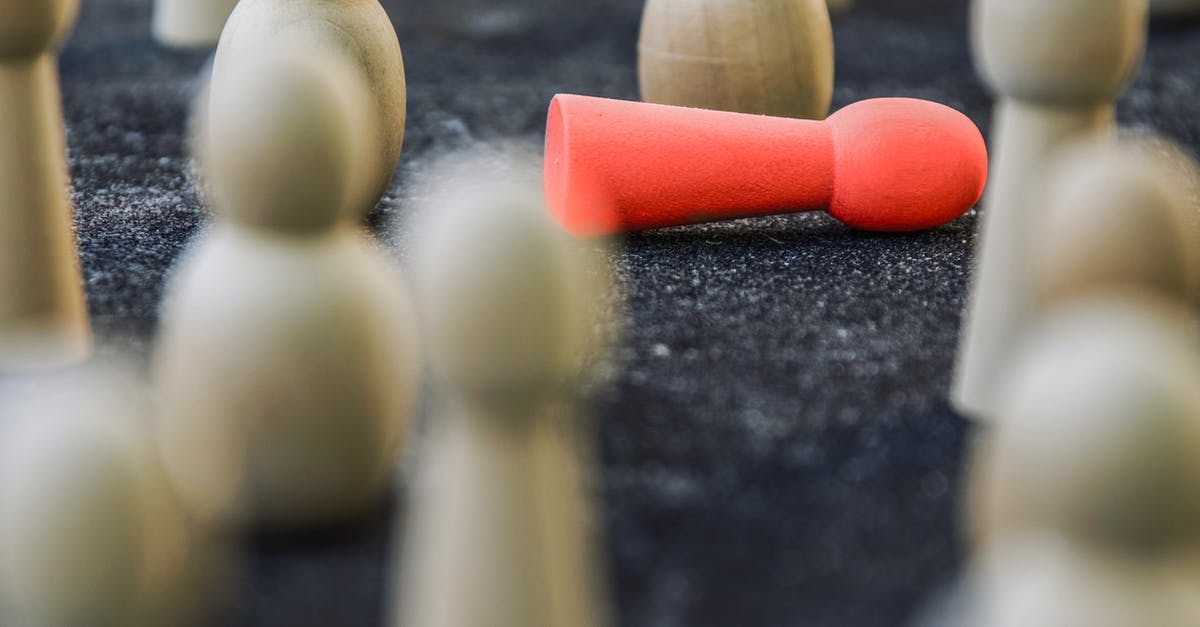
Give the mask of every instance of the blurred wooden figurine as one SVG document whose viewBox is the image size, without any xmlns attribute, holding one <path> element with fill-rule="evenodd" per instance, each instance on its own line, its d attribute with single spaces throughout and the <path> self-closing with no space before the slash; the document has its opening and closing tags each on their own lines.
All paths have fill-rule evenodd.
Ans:
<svg viewBox="0 0 1200 627">
<path fill-rule="evenodd" d="M 345 225 L 346 216 L 360 210 L 353 202 L 366 150 L 368 98 L 361 74 L 339 57 L 324 57 L 320 50 L 284 48 L 269 56 L 248 59 L 224 77 L 223 90 L 212 93 L 203 158 L 219 214 L 217 222 L 185 258 L 170 281 L 155 363 L 163 412 L 159 432 L 166 466 L 179 492 L 198 515 L 222 523 L 272 528 L 340 523 L 378 505 L 387 493 L 416 389 L 414 323 L 399 273 L 357 229 Z"/>
<path fill-rule="evenodd" d="M 155 37 L 161 44 L 175 48 L 210 48 L 216 45 L 228 18 L 237 4 L 237 0 L 155 0 L 152 28 Z"/>
<path fill-rule="evenodd" d="M 585 492 L 592 470 L 586 441 L 563 401 L 592 337 L 590 272 L 574 241 L 548 218 L 534 177 L 524 186 L 478 176 L 480 168 L 468 163 L 446 181 L 467 192 L 458 197 L 438 196 L 429 222 L 419 230 L 418 289 L 430 362 L 440 393 L 427 438 L 418 455 L 419 467 L 409 503 L 411 511 L 394 624 L 409 627 L 464 627 L 599 626 L 607 624 L 590 501 Z"/>
<path fill-rule="evenodd" d="M 78 9 L 78 0 L 14 0 L 0 4 L 0 370 L 20 370 L 61 365 L 81 361 L 91 354 L 91 335 L 81 270 L 75 246 L 59 82 L 53 49 L 73 23 Z"/>
<path fill-rule="evenodd" d="M 990 421 L 997 413 L 999 379 L 1009 364 L 1011 349 L 1029 318 L 1033 298 L 1031 280 L 1034 271 L 1025 252 L 1043 220 L 1039 178 L 1057 149 L 1073 140 L 1113 134 L 1116 100 L 1133 78 L 1144 51 L 1147 9 L 1145 0 L 976 0 L 972 11 L 973 37 L 980 71 L 998 94 L 992 174 L 984 200 L 978 260 L 963 330 L 952 399 L 957 408 L 968 417 Z M 1084 49 L 1088 54 L 1069 54 Z"/>
</svg>

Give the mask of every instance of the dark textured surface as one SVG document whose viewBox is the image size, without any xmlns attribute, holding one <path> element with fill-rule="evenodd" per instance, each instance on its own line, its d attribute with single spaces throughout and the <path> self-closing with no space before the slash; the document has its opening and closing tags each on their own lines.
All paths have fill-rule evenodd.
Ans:
<svg viewBox="0 0 1200 627">
<path fill-rule="evenodd" d="M 927 234 L 885 237 L 852 233 L 824 216 L 772 218 L 643 234 L 629 238 L 611 259 L 629 300 L 625 335 L 615 350 L 611 382 L 591 401 L 600 423 L 603 497 L 617 617 L 626 626 L 790 625 L 891 626 L 901 623 L 930 592 L 951 579 L 959 559 L 955 520 L 966 426 L 944 406 L 976 225 L 973 215 Z M 204 218 L 188 178 L 184 136 L 190 98 L 206 56 L 161 50 L 149 40 L 149 0 L 85 0 L 80 23 L 61 60 L 79 232 L 92 314 L 103 339 L 144 353 L 152 337 L 165 273 Z M 389 0 L 385 5 L 400 31 L 409 80 L 409 123 L 402 169 L 372 223 L 403 225 L 405 188 L 433 155 L 481 141 L 515 136 L 537 143 L 549 97 L 557 91 L 635 98 L 634 49 L 640 1 L 538 1 L 523 23 L 472 34 L 438 27 L 423 0 Z M 904 95 L 934 99 L 964 111 L 986 130 L 990 100 L 973 73 L 966 41 L 966 3 L 961 0 L 861 0 L 858 10 L 834 20 L 839 57 L 835 107 L 867 97 Z M 362 529 L 331 538 L 262 541 L 254 547 L 248 585 L 228 624 L 351 627 L 381 624 L 391 523 L 382 515 Z M 1122 122 L 1160 130 L 1196 148 L 1200 143 L 1200 29 L 1159 24 L 1141 79 L 1121 108 Z"/>
</svg>

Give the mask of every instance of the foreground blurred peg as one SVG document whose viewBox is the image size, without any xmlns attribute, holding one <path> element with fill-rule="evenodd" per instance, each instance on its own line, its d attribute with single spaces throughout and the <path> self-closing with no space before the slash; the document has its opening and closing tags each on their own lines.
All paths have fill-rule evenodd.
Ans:
<svg viewBox="0 0 1200 627">
<path fill-rule="evenodd" d="M 268 55 L 285 46 L 308 48 L 319 56 L 338 57 L 337 62 L 355 70 L 368 91 L 367 112 L 361 123 L 367 126 L 365 154 L 352 187 L 350 221 L 360 221 L 374 208 L 386 191 L 398 165 L 405 131 L 407 95 L 403 58 L 396 32 L 388 15 L 377 0 L 241 0 L 226 24 L 214 58 L 211 85 L 212 98 L 221 98 L 229 87 L 226 78 L 237 73 L 239 67 L 257 57 Z"/>
<path fill-rule="evenodd" d="M 1192 591 L 1200 582 L 1200 494 L 1195 488 L 1200 478 L 1200 369 L 1196 364 L 1194 324 L 1186 309 L 1147 292 L 1115 292 L 1077 297 L 1044 315 L 1016 354 L 1015 375 L 1003 391 L 998 418 L 973 461 L 975 518 L 979 542 L 971 582 L 975 602 L 965 604 L 967 616 L 945 624 L 1014 627 L 1077 625 L 1186 627 L 1200 622 L 1200 604 Z"/>
<path fill-rule="evenodd" d="M 1011 349 L 1028 320 L 1033 303 L 1031 279 L 1034 271 L 1025 250 L 1041 225 L 1040 177 L 1056 151 L 1070 141 L 1113 134 L 1116 100 L 1132 80 L 1144 52 L 1147 8 L 1144 0 L 975 0 L 972 17 L 973 39 L 980 72 L 997 93 L 993 175 L 984 201 L 979 255 L 961 341 L 952 399 L 958 411 L 974 419 L 991 420 L 997 412 L 997 383 L 1008 365 Z"/>
<path fill-rule="evenodd" d="M 1033 369 L 1042 376 L 1055 367 L 1076 369 L 1058 361 L 1071 359 L 1118 362 L 1127 359 L 1158 359 L 1186 372 L 1191 365 L 1175 363 L 1196 340 L 1195 322 L 1188 309 L 1196 301 L 1200 256 L 1196 242 L 1196 164 L 1175 146 L 1159 140 L 1142 139 L 1111 142 L 1086 142 L 1063 151 L 1051 167 L 1044 190 L 1043 228 L 1033 237 L 1027 255 L 1034 261 L 1033 292 L 1037 298 L 1036 315 L 1026 331 L 1036 336 L 1022 339 L 1030 348 L 996 386 L 1006 390 L 1010 376 L 1023 377 Z M 1041 429 L 1026 436 L 1044 446 L 1050 446 L 1049 431 L 1064 421 L 1047 415 L 1032 419 L 1017 418 L 1022 422 L 1011 429 Z M 1044 383 L 1059 388 L 1061 411 L 1079 390 L 1062 383 L 1081 373 L 1061 372 Z M 1086 450 L 1087 440 L 1064 436 L 1058 445 L 1077 453 Z M 997 522 L 987 512 L 975 512 L 983 537 Z M 1091 397 L 1099 400 L 1116 389 L 1099 385 Z M 1000 471 L 987 472 L 988 462 L 975 465 L 984 476 L 996 477 Z M 1053 476 L 1026 488 L 1043 488 L 1053 483 Z M 1028 460 L 1009 459 L 1015 473 Z M 1081 437 L 1090 429 L 1084 425 L 1075 425 Z M 1047 459 L 1041 472 L 1051 472 L 1051 460 Z M 1001 425 L 996 434 L 1010 433 L 1009 427 Z M 1129 367 L 1112 362 L 1107 368 Z M 1143 420 L 1137 413 L 1126 420 Z M 1080 346 L 1060 347 L 1073 341 Z M 1006 395 L 1001 403 L 1015 402 Z M 1040 426 L 1042 419 L 1055 423 Z M 1056 365 L 1043 366 L 1047 359 Z"/>
<path fill-rule="evenodd" d="M 1049 167 L 1040 209 L 1042 226 L 1032 235 L 1027 255 L 1032 261 L 1032 283 L 1038 311 L 1080 295 L 1117 289 L 1146 291 L 1182 303 L 1196 303 L 1200 284 L 1200 218 L 1195 201 L 1200 197 L 1200 173 L 1194 160 L 1180 148 L 1164 140 L 1148 137 L 1123 139 L 1118 142 L 1092 141 L 1064 149 Z"/>
<path fill-rule="evenodd" d="M 18 370 L 78 362 L 91 353 L 91 335 L 80 267 L 75 246 L 58 77 L 53 50 L 75 18 L 79 0 L 12 0 L 0 3 L 0 370 Z"/>
<path fill-rule="evenodd" d="M 589 439 L 567 403 L 592 344 L 596 319 L 592 301 L 604 292 L 589 256 L 547 218 L 536 181 L 536 170 L 492 176 L 479 174 L 488 167 L 471 158 L 438 172 L 443 192 L 432 194 L 424 224 L 417 226 L 417 287 L 431 369 L 439 393 L 408 504 L 411 512 L 393 624 L 406 627 L 465 627 L 598 626 L 607 624 L 591 500 L 586 491 L 593 475 Z"/>
<path fill-rule="evenodd" d="M 1191 627 L 1200 623 L 1200 600 L 1193 592 L 1200 573 L 1195 564 L 1188 564 L 1186 559 L 1165 561 L 1128 559 L 1068 544 L 1054 537 L 1034 535 L 1008 541 L 976 563 L 948 604 L 919 624 L 923 627 L 1057 627 L 1083 625 L 1090 627 Z"/>
<path fill-rule="evenodd" d="M 639 75 L 642 97 L 645 102 L 741 112 L 822 120 L 828 114 L 834 82 L 834 47 L 828 7 L 824 0 L 647 0 L 642 20 L 639 48 Z"/>
<path fill-rule="evenodd" d="M 4 400 L 0 428 L 0 613 L 5 625 L 48 627 L 83 625 L 102 627 L 141 627 L 201 624 L 200 608 L 213 605 L 215 589 L 207 589 L 202 573 L 218 556 L 205 550 L 166 486 L 150 435 L 148 391 L 113 364 L 7 383 L 1 391 Z"/>
<path fill-rule="evenodd" d="M 1003 396 L 999 418 L 977 462 L 978 512 L 983 545 L 1032 531 L 1054 534 L 1070 542 L 1125 555 L 1168 556 L 1200 543 L 1200 492 L 1192 488 L 1200 481 L 1200 376 L 1194 353 L 1196 334 L 1186 308 L 1148 294 L 1093 294 L 1056 307 L 1031 330 Z"/>
<path fill-rule="evenodd" d="M 550 104 L 546 134 L 544 184 L 550 211 L 567 230 L 581 237 L 822 208 L 852 228 L 875 231 L 909 231 L 935 227 L 963 215 L 981 196 L 987 176 L 987 150 L 978 128 L 960 112 L 930 101 L 900 98 L 867 100 L 845 107 L 824 121 L 798 120 L 560 94 Z"/>
<path fill-rule="evenodd" d="M 238 0 L 155 0 L 152 28 L 155 38 L 165 46 L 183 48 L 194 48 L 211 47 L 217 44 L 227 20 Z"/>
<path fill-rule="evenodd" d="M 366 147 L 367 94 L 360 75 L 339 56 L 325 57 L 319 50 L 284 48 L 272 55 L 249 59 L 223 78 L 226 89 L 212 94 L 202 162 L 219 215 L 217 223 L 189 252 L 169 282 L 155 363 L 162 406 L 159 434 L 164 460 L 177 490 L 196 514 L 216 522 L 272 528 L 336 524 L 366 512 L 385 498 L 414 399 L 416 351 L 411 310 L 398 272 L 356 229 L 345 226 L 346 216 L 354 213 L 355 184 Z"/>
</svg>

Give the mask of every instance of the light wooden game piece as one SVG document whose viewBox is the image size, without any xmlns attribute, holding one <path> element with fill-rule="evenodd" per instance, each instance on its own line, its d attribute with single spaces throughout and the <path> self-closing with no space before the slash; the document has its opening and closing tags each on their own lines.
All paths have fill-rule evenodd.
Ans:
<svg viewBox="0 0 1200 627">
<path fill-rule="evenodd" d="M 1118 142 L 1090 142 L 1064 150 L 1049 171 L 1042 209 L 1042 226 L 1036 233 L 1029 252 L 1033 261 L 1035 290 L 1039 309 L 1080 294 L 1115 288 L 1154 290 L 1161 297 L 1187 303 L 1196 302 L 1200 284 L 1200 239 L 1197 234 L 1196 198 L 1200 198 L 1196 164 L 1186 153 L 1165 141 L 1146 138 Z"/>
<path fill-rule="evenodd" d="M 829 112 L 834 78 L 834 51 L 829 9 L 824 0 L 647 0 L 642 20 L 639 48 L 639 77 L 642 97 L 645 102 L 798 118 L 823 119 Z"/>
<path fill-rule="evenodd" d="M 91 353 L 91 334 L 81 271 L 75 245 L 58 74 L 53 50 L 75 19 L 79 0 L 14 0 L 0 4 L 0 370 L 19 370 L 66 364 L 82 360 Z"/>
<path fill-rule="evenodd" d="M 399 272 L 344 217 L 356 211 L 352 200 L 366 145 L 367 92 L 360 75 L 339 56 L 325 57 L 319 49 L 286 49 L 230 67 L 223 91 L 212 93 L 204 159 L 220 220 L 188 254 L 169 282 L 156 357 L 156 372 L 161 399 L 160 444 L 172 482 L 192 511 L 213 523 L 266 528 L 305 527 L 343 522 L 377 505 L 385 495 L 401 448 L 416 392 L 414 321 Z"/>
<path fill-rule="evenodd" d="M 979 561 L 971 578 L 975 600 L 974 606 L 967 605 L 956 619 L 947 621 L 937 627 L 972 625 L 980 627 L 1060 627 L 1068 625 L 1087 625 L 1091 627 L 1131 627 L 1152 625 L 1156 627 L 1187 627 L 1200 621 L 1200 608 L 1193 592 L 1198 574 L 1195 569 L 1170 557 L 1160 560 L 1141 560 L 1094 551 L 1067 544 L 1050 537 L 1033 536 L 1007 542 Z"/>
<path fill-rule="evenodd" d="M 961 341 L 952 399 L 958 410 L 971 418 L 988 420 L 997 412 L 997 384 L 1032 306 L 1031 267 L 1025 251 L 1042 218 L 1039 178 L 1056 149 L 1071 141 L 1114 133 L 1114 102 L 1132 79 L 1144 51 L 1147 9 L 1145 0 L 976 0 L 972 14 L 973 40 L 980 71 L 997 93 L 991 179 L 984 200 L 978 259 Z"/>
<path fill-rule="evenodd" d="M 1113 292 L 1079 297 L 1055 307 L 1032 328 L 1015 361 L 1015 372 L 1002 393 L 999 420 L 987 437 L 986 453 L 976 459 L 975 485 L 981 492 L 975 514 L 984 547 L 1030 531 L 1052 534 L 1078 546 L 1125 555 L 1153 556 L 1184 552 L 1200 543 L 1200 493 L 1192 488 L 1200 479 L 1200 372 L 1194 349 L 1197 337 L 1188 307 L 1141 292 Z"/>
<path fill-rule="evenodd" d="M 196 48 L 211 47 L 217 44 L 227 20 L 238 0 L 155 0 L 152 28 L 155 38 L 163 45 L 180 48 Z"/>
<path fill-rule="evenodd" d="M 198 561 L 189 527 L 164 483 L 150 433 L 148 391 L 122 369 L 107 363 L 90 369 L 42 376 L 4 386 L 0 428 L 0 613 L 6 625 L 187 625 L 184 595 L 199 601 L 190 570 Z"/>
<path fill-rule="evenodd" d="M 361 168 L 365 175 L 356 183 L 351 203 L 355 210 L 351 219 L 359 220 L 374 208 L 387 189 L 398 165 L 404 134 L 406 115 L 406 83 L 402 54 L 392 22 L 378 0 L 241 0 L 227 23 L 215 55 L 211 88 L 213 97 L 220 97 L 224 77 L 253 56 L 267 54 L 283 45 L 310 47 L 323 55 L 336 55 L 361 73 L 361 79 L 368 88 L 367 153 Z"/>
<path fill-rule="evenodd" d="M 409 627 L 513 627 L 533 625 L 607 625 L 590 502 L 584 491 L 591 470 L 586 439 L 561 400 L 579 371 L 593 338 L 594 319 L 589 303 L 594 280 L 589 263 L 566 234 L 547 218 L 537 183 L 535 164 L 519 184 L 478 175 L 479 167 L 470 161 L 455 174 L 442 176 L 461 193 L 434 194 L 427 222 L 418 228 L 417 285 L 432 372 L 441 395 L 419 456 L 419 470 L 410 493 L 410 517 L 393 624 Z"/>
</svg>

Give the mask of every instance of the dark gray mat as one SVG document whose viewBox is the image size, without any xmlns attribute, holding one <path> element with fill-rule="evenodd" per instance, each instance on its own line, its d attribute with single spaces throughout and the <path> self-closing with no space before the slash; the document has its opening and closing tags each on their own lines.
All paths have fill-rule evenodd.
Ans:
<svg viewBox="0 0 1200 627">
<path fill-rule="evenodd" d="M 967 427 L 944 405 L 976 228 L 973 214 L 936 231 L 904 237 L 857 234 L 822 216 L 771 218 L 642 234 L 627 239 L 611 259 L 628 297 L 627 332 L 616 349 L 613 381 L 590 399 L 600 425 L 604 507 L 617 617 L 627 626 L 815 625 L 889 627 L 900 624 L 929 593 L 950 580 L 960 559 L 955 520 Z M 183 135 L 192 90 L 205 56 L 160 50 L 149 38 L 149 0 L 85 0 L 81 21 L 61 60 L 80 240 L 92 315 L 105 341 L 144 353 L 153 335 L 164 274 L 204 219 L 189 182 Z M 539 2 L 513 31 L 470 34 L 438 27 L 427 17 L 432 1 L 389 0 L 384 3 L 399 29 L 410 82 L 409 124 L 402 170 L 372 224 L 402 224 L 405 186 L 431 155 L 482 141 L 513 136 L 537 142 L 550 96 L 560 91 L 635 98 L 634 49 L 640 4 L 637 0 Z M 966 42 L 966 3 L 961 0 L 861 0 L 858 10 L 837 19 L 838 75 L 835 107 L 867 97 L 904 95 L 933 99 L 963 110 L 987 130 L 991 100 L 974 74 Z M 254 548 L 249 585 L 224 624 L 352 627 L 381 624 L 390 524 L 383 512 L 362 529 L 328 538 L 260 541 Z M 1123 123 L 1154 128 L 1200 148 L 1200 29 L 1159 24 L 1142 77 L 1120 111 Z"/>
</svg>

